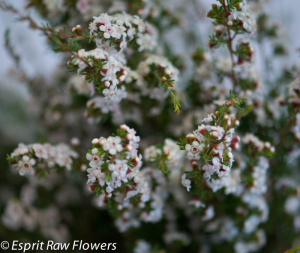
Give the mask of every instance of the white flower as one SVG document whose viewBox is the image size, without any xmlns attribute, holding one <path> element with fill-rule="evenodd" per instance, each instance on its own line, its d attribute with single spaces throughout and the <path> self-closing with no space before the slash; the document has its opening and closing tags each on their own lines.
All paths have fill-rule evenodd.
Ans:
<svg viewBox="0 0 300 253">
<path fill-rule="evenodd" d="M 205 211 L 205 217 L 204 215 L 201 219 L 204 221 L 211 220 L 214 216 L 215 215 L 214 208 L 213 206 L 209 206 Z"/>
<path fill-rule="evenodd" d="M 109 152 L 112 155 L 116 155 L 116 153 L 121 151 L 123 149 L 121 143 L 121 138 L 117 136 L 118 137 L 109 137 L 103 146 L 103 148 L 104 150 Z"/>
<path fill-rule="evenodd" d="M 208 117 L 203 119 L 202 122 L 205 122 L 203 123 L 207 124 L 213 121 L 213 117 L 212 119 L 213 114 L 209 114 Z"/>
<path fill-rule="evenodd" d="M 285 211 L 289 214 L 296 214 L 299 209 L 300 205 L 300 199 L 296 196 L 290 196 L 286 201 L 284 207 Z"/>
<path fill-rule="evenodd" d="M 205 177 L 203 178 L 210 179 L 211 176 L 216 170 L 215 166 L 209 165 L 210 164 L 205 164 L 202 168 L 203 171 L 205 171 L 203 175 Z"/>
<path fill-rule="evenodd" d="M 245 233 L 249 234 L 255 231 L 255 229 L 256 231 L 258 226 L 261 222 L 261 218 L 255 215 L 251 215 L 244 223 L 244 229 Z"/>
<path fill-rule="evenodd" d="M 35 153 L 36 157 L 46 159 L 48 158 L 48 155 L 43 145 L 39 144 L 33 144 L 32 147 Z"/>
<path fill-rule="evenodd" d="M 192 159 L 198 160 L 200 159 L 200 155 L 199 157 L 200 151 L 201 153 L 203 149 L 203 145 L 196 141 L 193 141 L 192 144 L 186 144 L 185 148 L 188 152 L 187 157 L 189 158 L 187 159 L 194 160 Z"/>
<path fill-rule="evenodd" d="M 216 67 L 220 70 L 226 73 L 228 73 L 232 71 L 232 63 L 230 58 L 219 58 L 217 62 Z"/>
<path fill-rule="evenodd" d="M 138 34 L 138 37 L 136 41 L 139 46 L 138 51 L 141 52 L 145 50 L 149 50 L 149 51 L 153 50 L 156 45 L 156 41 L 148 34 Z"/>
<path fill-rule="evenodd" d="M 33 167 L 31 166 L 35 165 L 35 161 L 34 159 L 30 159 L 30 157 L 25 155 L 21 158 L 23 159 L 18 162 L 19 175 L 20 174 L 22 176 L 26 175 L 25 174 L 33 172 Z"/>
<path fill-rule="evenodd" d="M 155 161 L 155 157 L 162 152 L 154 146 L 149 146 L 151 147 L 146 148 L 144 154 L 145 160 L 154 161 Z"/>
<path fill-rule="evenodd" d="M 186 190 L 189 191 L 190 191 L 191 185 L 191 180 L 187 179 L 186 178 L 186 174 L 184 173 L 181 178 L 181 184 L 188 189 Z"/>
<path fill-rule="evenodd" d="M 92 184 L 97 181 L 99 182 L 100 183 L 98 184 L 103 186 L 105 182 L 105 173 L 102 173 L 101 170 L 100 170 L 96 168 L 89 168 L 91 169 L 87 169 L 88 175 L 88 179 L 87 184 L 92 183 Z"/>
<path fill-rule="evenodd" d="M 167 162 L 168 166 L 173 166 L 171 167 L 177 166 L 175 167 L 180 167 L 182 163 L 182 159 L 184 156 L 185 152 L 181 150 L 180 149 L 176 142 L 170 139 L 166 139 L 163 148 L 163 152 L 169 155 L 167 157 L 168 161 Z"/>
</svg>

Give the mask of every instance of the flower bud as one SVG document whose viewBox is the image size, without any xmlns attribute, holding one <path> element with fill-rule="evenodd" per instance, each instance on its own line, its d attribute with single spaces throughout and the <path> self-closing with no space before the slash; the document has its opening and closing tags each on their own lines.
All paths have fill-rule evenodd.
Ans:
<svg viewBox="0 0 300 253">
<path fill-rule="evenodd" d="M 166 82 L 167 80 L 168 79 L 164 76 L 161 78 L 162 82 Z"/>
<path fill-rule="evenodd" d="M 80 140 L 77 138 L 75 137 L 71 139 L 71 144 L 74 146 L 78 146 L 80 144 Z"/>
<path fill-rule="evenodd" d="M 212 14 L 209 12 L 207 12 L 206 15 L 206 17 L 212 17 Z"/>
<path fill-rule="evenodd" d="M 166 69 L 164 70 L 166 71 L 164 71 L 166 75 L 171 75 L 172 73 L 172 71 L 168 68 Z"/>
<path fill-rule="evenodd" d="M 235 136 L 232 140 L 231 143 L 238 143 L 240 141 L 240 137 L 239 136 Z"/>
<path fill-rule="evenodd" d="M 211 136 L 215 138 L 217 138 L 219 134 L 217 131 L 213 131 L 210 133 L 210 137 Z"/>
<path fill-rule="evenodd" d="M 106 142 L 106 139 L 104 137 L 100 137 L 102 138 L 99 138 L 99 144 L 103 146 Z"/>
<path fill-rule="evenodd" d="M 92 140 L 92 144 L 95 145 L 99 145 L 99 139 L 96 138 Z"/>
<path fill-rule="evenodd" d="M 239 149 L 240 145 L 236 142 L 232 142 L 234 143 L 231 143 L 230 147 L 234 149 Z"/>
<path fill-rule="evenodd" d="M 122 83 L 126 78 L 126 76 L 125 75 L 121 75 L 119 78 L 119 79 Z"/>
<path fill-rule="evenodd" d="M 130 145 L 126 145 L 125 150 L 127 151 L 131 151 L 132 150 L 132 146 Z"/>
<path fill-rule="evenodd" d="M 82 32 L 82 28 L 81 25 L 77 25 L 76 28 L 77 32 L 81 33 Z"/>
<path fill-rule="evenodd" d="M 141 160 L 137 157 L 134 158 L 130 161 L 133 163 L 134 167 L 136 167 L 140 161 Z"/>
<path fill-rule="evenodd" d="M 90 185 L 89 188 L 90 193 L 91 192 L 95 191 L 95 187 L 96 189 L 97 185 Z"/>
<path fill-rule="evenodd" d="M 132 139 L 131 138 L 131 135 L 128 133 L 127 133 L 125 138 L 128 140 Z"/>
<path fill-rule="evenodd" d="M 208 129 L 204 128 L 200 130 L 198 130 L 200 134 L 202 134 L 204 136 L 207 130 Z"/>
<path fill-rule="evenodd" d="M 211 151 L 212 156 L 213 155 L 217 155 L 219 153 L 218 150 L 217 150 L 213 148 Z"/>
<path fill-rule="evenodd" d="M 86 171 L 87 170 L 87 166 L 84 164 L 83 163 L 80 167 L 80 171 Z"/>
<path fill-rule="evenodd" d="M 228 10 L 226 10 L 225 13 L 225 17 L 227 17 L 231 15 L 231 12 Z"/>
<path fill-rule="evenodd" d="M 194 160 L 190 163 L 192 163 L 192 166 L 197 166 L 198 164 L 198 162 Z"/>
<path fill-rule="evenodd" d="M 217 10 L 218 10 L 218 5 L 216 4 L 212 4 L 212 9 Z"/>
<path fill-rule="evenodd" d="M 196 140 L 196 139 L 195 135 L 191 134 L 190 134 L 186 136 L 186 143 L 190 144 L 191 143 L 195 140 Z"/>
</svg>

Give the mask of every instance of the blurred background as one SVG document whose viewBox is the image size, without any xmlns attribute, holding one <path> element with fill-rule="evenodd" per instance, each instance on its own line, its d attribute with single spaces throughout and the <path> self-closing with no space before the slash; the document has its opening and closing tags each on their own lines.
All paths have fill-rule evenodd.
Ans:
<svg viewBox="0 0 300 253">
<path fill-rule="evenodd" d="M 79 105 L 76 109 L 78 114 L 74 117 L 68 114 L 68 106 L 64 107 L 63 114 L 59 115 L 54 111 L 45 111 L 41 108 L 36 107 L 34 100 L 38 99 L 40 104 L 45 102 L 58 106 L 64 106 L 66 102 L 64 94 L 52 101 L 51 96 L 43 95 L 43 90 L 47 89 L 48 94 L 53 94 L 57 88 L 53 88 L 54 80 L 58 78 L 62 84 L 68 85 L 68 75 L 64 56 L 53 52 L 46 38 L 40 32 L 29 28 L 28 22 L 18 21 L 16 16 L 11 13 L 0 10 L 0 77 L 0 214 L 0 240 L 20 239 L 24 241 L 36 241 L 45 238 L 51 238 L 58 241 L 67 241 L 71 239 L 81 239 L 87 242 L 98 242 L 100 237 L 103 242 L 118 242 L 118 249 L 124 249 L 130 241 L 123 241 L 121 235 L 114 226 L 113 221 L 108 212 L 99 210 L 91 204 L 94 199 L 89 195 L 86 185 L 86 177 L 83 172 L 72 175 L 66 174 L 59 178 L 52 174 L 47 191 L 43 188 L 47 182 L 28 182 L 10 169 L 6 159 L 6 154 L 10 154 L 20 143 L 31 143 L 47 141 L 52 142 L 64 142 L 69 143 L 72 138 L 77 137 L 81 138 L 82 148 L 79 152 L 84 160 L 85 154 L 82 150 L 86 150 L 93 136 L 108 136 L 110 126 L 102 128 L 96 125 L 90 125 L 80 115 L 84 114 Z M 281 37 L 284 41 L 287 54 L 274 62 L 272 66 L 275 70 L 295 66 L 300 67 L 300 0 L 270 0 L 264 5 L 265 11 L 275 23 L 280 25 Z M 211 30 L 211 21 L 204 16 L 214 1 L 200 0 L 194 0 L 200 8 L 197 15 L 193 10 L 185 10 L 189 15 L 181 17 L 186 24 L 193 23 L 192 29 L 199 29 L 201 36 L 195 40 L 201 46 L 205 46 Z M 175 27 L 163 35 L 175 54 L 185 54 L 186 42 L 177 39 L 182 34 L 182 28 Z M 254 44 L 257 64 L 262 75 L 267 72 L 265 65 L 265 60 L 271 49 L 268 43 L 263 42 Z M 42 225 L 40 230 L 35 230 L 34 222 L 28 215 L 28 222 L 22 227 L 18 227 L 18 213 L 22 213 L 20 208 L 34 214 Z M 43 25 L 48 23 L 34 10 L 29 8 L 28 14 L 39 24 Z M 5 1 L 23 12 L 27 1 L 23 0 Z M 30 201 L 36 198 L 37 193 L 39 197 L 36 206 L 45 207 L 41 213 L 35 210 L 30 210 Z M 15 223 L 8 223 L 7 218 L 11 213 L 15 214 Z M 191 74 L 187 69 L 180 78 L 184 79 Z M 25 204 L 28 200 L 28 206 L 22 206 L 17 199 L 22 199 Z M 35 94 L 29 91 L 26 83 L 33 88 Z M 61 121 L 68 118 L 68 125 L 64 125 Z M 44 120 L 56 120 L 52 125 Z M 58 209 L 54 206 L 50 203 L 57 203 Z M 157 229 L 154 227 L 149 225 L 149 229 Z M 48 137 L 47 131 L 52 132 Z M 159 233 L 152 238 L 158 237 Z"/>
</svg>

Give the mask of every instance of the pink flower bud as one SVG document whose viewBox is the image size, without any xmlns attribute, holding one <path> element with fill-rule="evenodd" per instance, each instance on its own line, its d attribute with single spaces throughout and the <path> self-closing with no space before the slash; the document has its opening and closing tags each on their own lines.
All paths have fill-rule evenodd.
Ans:
<svg viewBox="0 0 300 253">
<path fill-rule="evenodd" d="M 240 137 L 239 136 L 235 136 L 232 140 L 232 141 L 230 142 L 235 143 L 240 141 Z"/>
<path fill-rule="evenodd" d="M 89 187 L 89 191 L 92 192 L 94 192 L 96 187 L 98 186 L 96 185 L 90 185 Z"/>
<path fill-rule="evenodd" d="M 135 168 L 139 163 L 140 161 L 138 157 L 136 157 L 132 159 L 131 161 L 133 164 Z"/>
</svg>

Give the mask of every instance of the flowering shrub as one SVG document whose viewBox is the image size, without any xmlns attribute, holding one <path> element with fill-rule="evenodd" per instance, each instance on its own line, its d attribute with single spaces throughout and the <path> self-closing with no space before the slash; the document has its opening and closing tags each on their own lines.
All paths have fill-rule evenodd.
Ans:
<svg viewBox="0 0 300 253">
<path fill-rule="evenodd" d="M 3 172 L 0 200 L 1 212 L 0 235 L 8 240 L 53 240 L 57 242 L 68 242 L 74 240 L 116 242 L 118 252 L 282 252 L 293 247 L 289 252 L 295 252 L 299 243 L 300 219 L 300 190 L 297 170 L 300 159 L 300 73 L 292 59 L 287 66 L 284 61 L 288 51 L 282 29 L 264 11 L 269 4 L 262 1 L 217 0 L 209 7 L 205 1 L 153 1 L 125 0 L 121 1 L 65 0 L 25 0 L 26 6 L 22 11 L 8 3 L 0 2 L 0 8 L 26 23 L 46 37 L 51 48 L 61 56 L 61 63 L 48 79 L 42 76 L 29 76 L 20 62 L 23 56 L 16 48 L 13 38 L 8 29 L 5 36 L 7 52 L 15 63 L 15 69 L 9 72 L 0 87 L 1 102 L 4 108 L 12 104 L 3 136 L 0 150 L 8 154 L 2 168 L 11 168 Z M 10 92 L 15 96 L 3 96 L 2 89 L 12 83 L 22 83 L 30 99 L 18 98 L 19 90 Z M 42 25 L 27 13 L 31 9 L 47 20 L 48 25 Z M 18 124 L 22 130 L 12 134 Z M 11 115 L 15 118 L 17 123 L 10 121 Z"/>
</svg>

